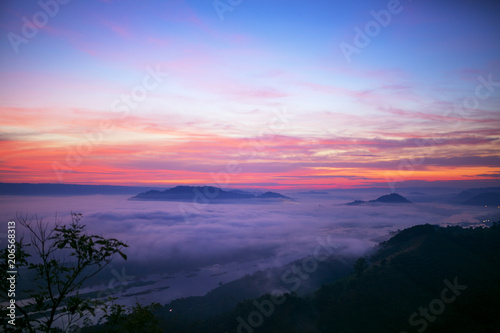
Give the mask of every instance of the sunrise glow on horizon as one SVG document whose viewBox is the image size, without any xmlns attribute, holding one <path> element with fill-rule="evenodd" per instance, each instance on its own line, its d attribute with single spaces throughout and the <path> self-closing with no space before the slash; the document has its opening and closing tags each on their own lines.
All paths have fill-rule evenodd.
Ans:
<svg viewBox="0 0 500 333">
<path fill-rule="evenodd" d="M 168 187 L 179 185 L 213 185 L 247 188 L 341 188 L 386 186 L 399 182 L 422 184 L 429 182 L 500 183 L 500 22 L 496 16 L 499 5 L 493 2 L 413 1 L 233 1 L 230 7 L 214 7 L 214 1 L 180 0 L 166 1 L 53 1 L 41 1 L 58 5 L 44 8 L 36 2 L 5 1 L 0 7 L 0 77 L 0 182 L 129 185 Z"/>
</svg>

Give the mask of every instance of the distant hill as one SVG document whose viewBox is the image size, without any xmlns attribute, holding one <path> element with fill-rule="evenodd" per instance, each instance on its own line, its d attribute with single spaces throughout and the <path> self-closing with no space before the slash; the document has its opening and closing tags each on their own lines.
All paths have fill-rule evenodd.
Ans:
<svg viewBox="0 0 500 333">
<path fill-rule="evenodd" d="M 410 201 L 404 197 L 396 193 L 392 193 L 392 194 L 382 196 L 374 200 L 369 201 L 371 202 L 390 203 L 411 203 L 411 201 Z"/>
<path fill-rule="evenodd" d="M 211 186 L 176 186 L 176 187 L 162 191 L 152 190 L 139 194 L 129 199 L 134 200 L 170 201 L 198 201 L 202 202 L 206 201 L 211 202 L 234 200 L 263 199 L 293 200 L 291 198 L 275 192 L 266 192 L 259 195 L 255 195 L 247 192 L 235 190 L 227 191 Z"/>
<path fill-rule="evenodd" d="M 231 192 L 238 193 L 242 194 L 255 195 L 255 193 L 252 193 L 250 192 L 237 189 L 232 189 L 227 191 Z"/>
<path fill-rule="evenodd" d="M 367 201 L 357 200 L 354 201 L 347 204 L 348 205 L 359 205 L 367 203 L 411 203 L 411 201 L 410 201 L 404 197 L 396 193 L 393 193 L 388 195 L 384 195 L 374 200 Z"/>
<path fill-rule="evenodd" d="M 463 202 L 462 204 L 466 205 L 487 206 L 500 206 L 500 193 L 488 192 L 489 193 L 484 193 L 476 195 L 464 201 Z"/>
<path fill-rule="evenodd" d="M 487 187 L 483 188 L 472 188 L 467 190 L 475 195 L 492 192 L 496 193 L 500 193 L 500 187 Z"/>
<path fill-rule="evenodd" d="M 449 201 L 452 203 L 462 203 L 467 200 L 475 196 L 475 194 L 470 191 L 465 190 L 451 197 Z"/>
<path fill-rule="evenodd" d="M 345 204 L 348 205 L 359 205 L 367 203 L 367 201 L 359 200 L 355 200 L 355 201 Z"/>
<path fill-rule="evenodd" d="M 307 191 L 305 192 L 299 192 L 296 194 L 311 195 L 325 195 L 330 193 L 326 191 Z"/>
<path fill-rule="evenodd" d="M 260 195 L 256 196 L 256 198 L 263 199 L 281 199 L 290 200 L 292 199 L 288 197 L 278 193 L 268 191 Z"/>
<path fill-rule="evenodd" d="M 448 198 L 446 201 L 453 204 L 463 204 L 472 205 L 472 203 L 464 203 L 467 201 L 475 197 L 476 196 L 484 194 L 489 194 L 493 193 L 500 194 L 500 188 L 498 187 L 488 187 L 486 188 L 473 188 L 465 190 Z M 480 205 L 479 202 L 478 205 Z"/>
<path fill-rule="evenodd" d="M 115 186 L 105 185 L 87 185 L 65 184 L 56 184 L 44 183 L 40 184 L 22 183 L 0 183 L 0 195 L 18 195 L 25 196 L 44 195 L 48 196 L 52 195 L 57 196 L 90 195 L 95 195 L 99 194 L 104 195 L 128 195 L 137 193 L 143 191 L 154 189 L 154 187 Z"/>
</svg>

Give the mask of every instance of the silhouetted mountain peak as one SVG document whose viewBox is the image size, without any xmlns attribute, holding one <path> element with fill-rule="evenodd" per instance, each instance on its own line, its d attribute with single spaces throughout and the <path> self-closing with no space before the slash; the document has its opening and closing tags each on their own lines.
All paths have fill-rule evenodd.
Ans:
<svg viewBox="0 0 500 333">
<path fill-rule="evenodd" d="M 267 192 L 258 196 L 244 191 L 236 190 L 226 191 L 220 188 L 212 186 L 189 186 L 181 185 L 183 186 L 178 186 L 162 191 L 149 191 L 136 195 L 130 199 L 135 200 L 171 201 L 195 201 L 199 200 L 212 201 L 216 202 L 222 200 L 234 200 L 257 199 L 281 199 L 292 200 L 290 198 L 275 192 Z"/>
<path fill-rule="evenodd" d="M 258 198 L 262 198 L 279 199 L 283 199 L 290 200 L 292 199 L 288 197 L 278 193 L 274 192 L 272 192 L 268 191 L 256 197 Z"/>
<path fill-rule="evenodd" d="M 411 201 L 410 201 L 404 197 L 396 193 L 392 193 L 388 195 L 384 195 L 374 200 L 367 201 L 357 200 L 354 201 L 347 204 L 348 205 L 359 205 L 367 203 L 411 203 Z"/>
<path fill-rule="evenodd" d="M 462 202 L 469 199 L 473 197 L 475 195 L 471 191 L 465 190 L 452 197 L 451 200 L 455 202 Z"/>
<path fill-rule="evenodd" d="M 461 204 L 467 205 L 488 206 L 500 206 L 500 193 L 492 192 L 486 192 L 488 193 L 484 193 L 476 195 L 467 200 L 466 200 Z"/>
<path fill-rule="evenodd" d="M 388 195 L 384 195 L 374 200 L 370 201 L 371 202 L 391 203 L 411 203 L 409 200 L 402 196 L 396 193 L 392 193 Z"/>
<path fill-rule="evenodd" d="M 401 244 L 413 239 L 418 236 L 434 234 L 436 231 L 437 226 L 427 224 L 423 225 L 417 225 L 403 230 L 399 232 L 394 236 L 384 243 L 391 245 Z"/>
</svg>

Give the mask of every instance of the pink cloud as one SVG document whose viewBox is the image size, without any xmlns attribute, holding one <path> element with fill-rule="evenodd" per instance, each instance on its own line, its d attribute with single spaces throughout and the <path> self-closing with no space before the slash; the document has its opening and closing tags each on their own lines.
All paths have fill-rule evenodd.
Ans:
<svg viewBox="0 0 500 333">
<path fill-rule="evenodd" d="M 189 127 L 183 122 L 172 122 L 166 117 L 159 118 L 145 115 L 131 115 L 115 122 L 115 131 L 106 134 L 102 142 L 93 146 L 91 152 L 65 176 L 67 182 L 142 183 L 152 184 L 166 180 L 179 183 L 206 183 L 211 181 L 210 173 L 224 171 L 228 162 L 238 162 L 242 168 L 241 174 L 232 178 L 235 183 L 256 183 L 273 182 L 280 184 L 293 183 L 298 186 L 309 186 L 319 179 L 329 179 L 338 184 L 348 185 L 361 184 L 366 177 L 373 180 L 383 178 L 380 173 L 386 170 L 397 170 L 403 156 L 425 156 L 423 163 L 415 166 L 417 172 L 431 172 L 430 167 L 453 168 L 476 167 L 484 174 L 498 163 L 498 142 L 494 131 L 488 131 L 480 136 L 473 130 L 444 133 L 435 140 L 420 131 L 392 133 L 382 128 L 378 137 L 351 136 L 309 137 L 305 135 L 270 135 L 238 137 L 229 137 L 211 127 L 204 129 L 195 120 Z M 55 181 L 52 162 L 65 163 L 68 151 L 86 140 L 78 131 L 88 129 L 96 129 L 103 114 L 97 111 L 77 109 L 70 112 L 53 109 L 1 108 L 5 125 L 18 128 L 14 134 L 5 133 L 0 141 L 0 150 L 4 159 L 0 169 L 0 176 L 7 181 Z M 76 141 L 72 143 L 52 137 L 49 141 L 39 134 L 43 133 L 70 136 Z M 400 139 L 387 139 L 390 135 Z M 119 141 L 114 139 L 114 135 L 119 136 Z M 374 120 L 364 119 L 368 123 Z"/>
<path fill-rule="evenodd" d="M 127 39 L 131 37 L 131 32 L 130 34 L 129 28 L 121 24 L 120 24 L 106 20 L 102 20 L 102 24 L 115 33 L 120 36 Z"/>
</svg>

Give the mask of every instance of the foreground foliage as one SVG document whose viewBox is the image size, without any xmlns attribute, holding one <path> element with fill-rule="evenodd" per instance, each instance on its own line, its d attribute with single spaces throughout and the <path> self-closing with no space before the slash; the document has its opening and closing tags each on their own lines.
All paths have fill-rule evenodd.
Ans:
<svg viewBox="0 0 500 333">
<path fill-rule="evenodd" d="M 79 291 L 85 282 L 103 270 L 112 260 L 116 253 L 126 260 L 126 255 L 121 251 L 127 244 L 112 238 L 106 238 L 96 235 L 88 235 L 85 231 L 86 226 L 81 223 L 82 214 L 72 213 L 72 220 L 69 225 L 65 225 L 58 221 L 51 227 L 36 217 L 18 216 L 17 221 L 28 232 L 29 242 L 27 243 L 22 239 L 15 243 L 16 247 L 16 268 L 19 273 L 27 275 L 30 279 L 28 287 L 23 290 L 23 301 L 18 297 L 15 305 L 18 313 L 22 314 L 22 318 L 17 318 L 15 327 L 7 323 L 7 313 L 2 309 L 0 325 L 6 331 L 29 332 L 59 332 L 61 328 L 55 328 L 55 324 L 62 327 L 62 331 L 67 331 L 75 327 L 76 323 L 86 316 L 94 315 L 96 310 L 105 304 L 105 300 L 89 299 L 81 297 Z M 7 294 L 8 248 L 2 250 L 0 258 L 0 300 L 10 300 Z"/>
</svg>

